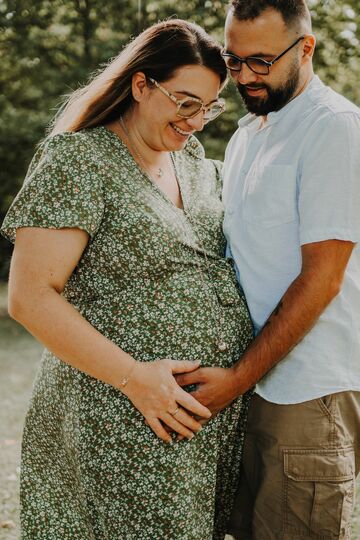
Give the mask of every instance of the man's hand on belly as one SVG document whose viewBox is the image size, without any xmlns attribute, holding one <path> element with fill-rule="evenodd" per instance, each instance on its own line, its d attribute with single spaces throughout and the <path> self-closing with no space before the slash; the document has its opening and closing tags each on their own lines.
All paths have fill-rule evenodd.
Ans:
<svg viewBox="0 0 360 540">
<path fill-rule="evenodd" d="M 179 385 L 199 384 L 193 396 L 215 415 L 229 404 L 237 397 L 243 394 L 251 388 L 296 346 L 311 329 L 333 298 L 338 294 L 346 267 L 354 246 L 351 242 L 334 240 L 302 245 L 302 271 L 287 290 L 277 307 L 271 315 L 261 331 L 249 346 L 237 363 L 231 368 L 200 368 L 190 373 L 178 375 L 177 380 Z"/>
<path fill-rule="evenodd" d="M 181 386 L 185 386 L 194 384 L 198 386 L 195 391 L 191 393 L 193 397 L 209 409 L 212 413 L 212 417 L 216 416 L 219 412 L 231 403 L 238 395 L 238 387 L 234 385 L 233 368 L 208 367 L 206 368 L 200 368 L 190 373 L 181 374 L 176 376 L 177 383 Z"/>
</svg>

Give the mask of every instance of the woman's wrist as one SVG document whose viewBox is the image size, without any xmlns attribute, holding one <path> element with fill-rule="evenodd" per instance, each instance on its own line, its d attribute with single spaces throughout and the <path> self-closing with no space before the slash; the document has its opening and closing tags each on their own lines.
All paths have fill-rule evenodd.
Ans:
<svg viewBox="0 0 360 540">
<path fill-rule="evenodd" d="M 136 366 L 138 363 L 134 358 L 132 363 L 133 364 L 129 367 L 126 373 L 123 378 L 122 378 L 118 384 L 118 387 L 122 393 L 130 380 L 132 376 Z"/>
</svg>

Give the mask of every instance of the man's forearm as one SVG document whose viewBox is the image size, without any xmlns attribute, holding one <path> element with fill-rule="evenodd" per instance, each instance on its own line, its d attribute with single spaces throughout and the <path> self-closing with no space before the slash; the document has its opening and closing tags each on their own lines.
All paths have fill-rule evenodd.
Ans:
<svg viewBox="0 0 360 540">
<path fill-rule="evenodd" d="M 191 373 L 180 375 L 177 381 L 183 386 L 193 384 L 197 385 L 197 389 L 193 392 L 194 397 L 216 414 L 252 387 L 273 367 L 289 353 L 308 332 L 331 301 L 339 292 L 347 265 L 354 246 L 351 241 L 329 240 L 302 246 L 302 269 L 300 274 L 289 287 L 278 305 L 259 334 L 248 348 L 235 366 L 226 369 L 216 367 L 199 369 Z"/>
</svg>

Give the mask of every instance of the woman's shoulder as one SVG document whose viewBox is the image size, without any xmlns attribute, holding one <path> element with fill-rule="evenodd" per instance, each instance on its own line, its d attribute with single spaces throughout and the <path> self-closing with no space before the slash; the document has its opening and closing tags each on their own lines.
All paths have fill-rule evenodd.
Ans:
<svg viewBox="0 0 360 540">
<path fill-rule="evenodd" d="M 68 160 L 82 158 L 85 156 L 89 157 L 97 152 L 99 136 L 99 130 L 95 128 L 91 129 L 86 129 L 76 132 L 62 132 L 52 135 L 47 136 L 40 145 L 41 150 L 55 158 L 59 159 L 64 158 Z"/>
<path fill-rule="evenodd" d="M 83 130 L 78 132 L 63 132 L 49 135 L 39 143 L 26 175 L 24 186 L 31 186 L 35 189 L 51 185 L 53 190 L 65 189 L 65 186 L 70 185 L 74 179 L 84 187 L 88 184 L 90 186 L 101 185 L 101 176 L 98 171 L 101 166 L 97 150 L 98 146 L 94 134 L 87 130 Z"/>
<path fill-rule="evenodd" d="M 83 132 L 76 133 L 64 132 L 46 138 L 40 145 L 32 161 L 23 185 L 13 202 L 7 214 L 2 227 L 2 232 L 10 241 L 15 241 L 16 231 L 18 227 L 68 228 L 79 228 L 88 232 L 90 236 L 94 235 L 100 226 L 103 215 L 105 204 L 102 176 L 99 172 L 99 165 L 92 155 L 92 143 L 90 134 Z"/>
</svg>

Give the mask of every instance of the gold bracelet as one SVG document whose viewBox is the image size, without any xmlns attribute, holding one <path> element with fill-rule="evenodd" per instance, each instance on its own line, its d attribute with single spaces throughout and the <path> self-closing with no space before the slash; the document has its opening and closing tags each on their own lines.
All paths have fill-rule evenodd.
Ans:
<svg viewBox="0 0 360 540">
<path fill-rule="evenodd" d="M 128 383 L 133 372 L 136 366 L 136 360 L 134 360 L 134 364 L 127 375 L 120 381 L 119 386 L 121 389 L 125 387 Z"/>
</svg>

